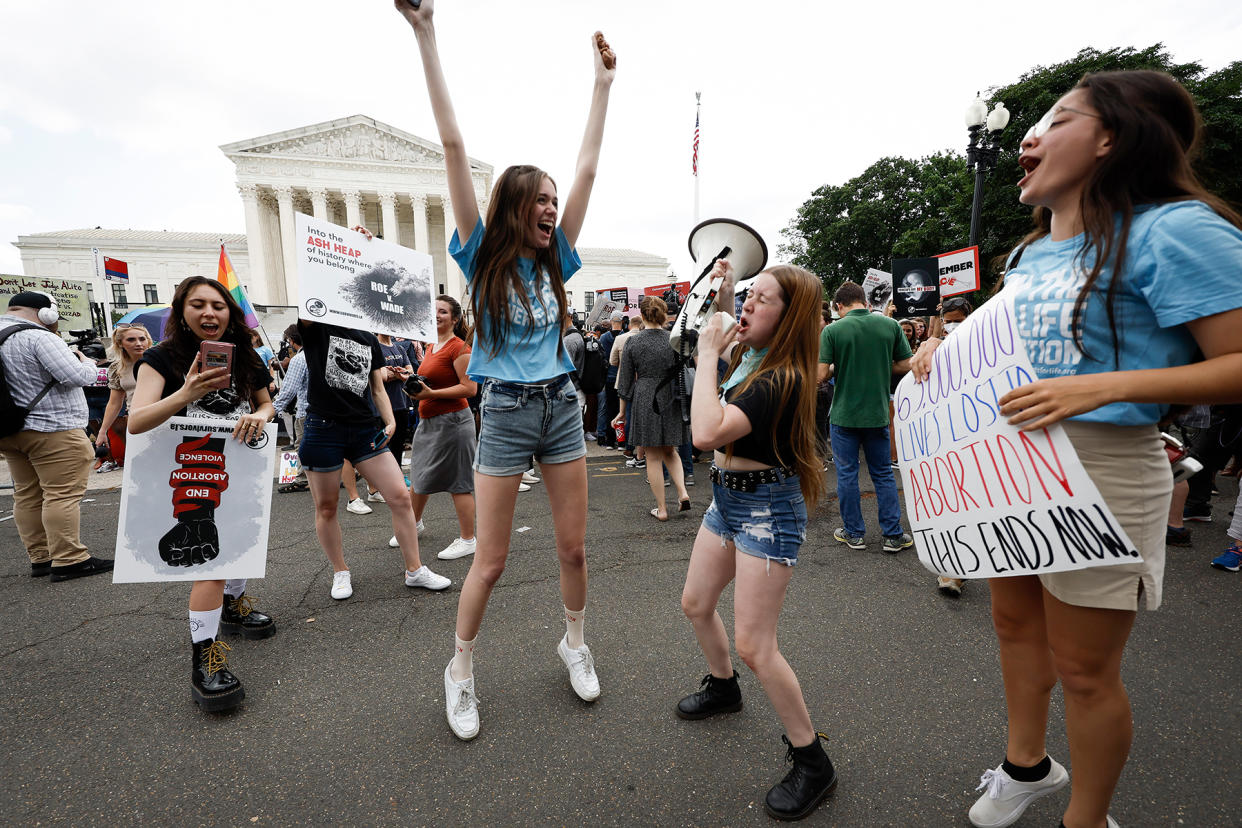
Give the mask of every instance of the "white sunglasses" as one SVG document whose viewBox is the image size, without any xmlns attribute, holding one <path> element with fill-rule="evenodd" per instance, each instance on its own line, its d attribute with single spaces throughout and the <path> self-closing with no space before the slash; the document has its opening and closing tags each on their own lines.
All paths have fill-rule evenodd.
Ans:
<svg viewBox="0 0 1242 828">
<path fill-rule="evenodd" d="M 1055 106 L 1044 114 L 1038 122 L 1028 129 L 1021 142 L 1025 144 L 1028 140 L 1042 138 L 1049 130 L 1058 114 L 1064 112 L 1071 112 L 1088 117 L 1100 119 L 1100 115 L 1064 106 Z"/>
</svg>

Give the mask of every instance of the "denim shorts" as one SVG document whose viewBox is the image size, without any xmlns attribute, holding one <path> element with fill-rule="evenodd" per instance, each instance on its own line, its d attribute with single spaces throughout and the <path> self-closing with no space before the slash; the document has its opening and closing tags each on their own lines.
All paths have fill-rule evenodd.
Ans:
<svg viewBox="0 0 1242 828">
<path fill-rule="evenodd" d="M 309 413 L 305 420 L 303 435 L 298 451 L 300 461 L 305 471 L 320 472 L 332 472 L 342 469 L 344 459 L 356 464 L 389 451 L 381 422 L 373 421 L 358 424 L 338 422 Z"/>
<path fill-rule="evenodd" d="M 755 492 L 731 490 L 713 482 L 713 499 L 703 518 L 703 526 L 724 541 L 732 541 L 737 550 L 751 556 L 792 566 L 796 564 L 799 550 L 805 539 L 807 512 L 798 477 L 785 477 L 782 483 L 760 484 Z"/>
<path fill-rule="evenodd" d="M 586 453 L 578 392 L 566 373 L 545 384 L 522 384 L 490 379 L 484 380 L 480 405 L 480 425 L 479 442 L 473 467 L 478 472 L 491 476 L 510 476 L 527 471 L 532 456 L 542 463 L 555 464 L 584 458 Z"/>
</svg>

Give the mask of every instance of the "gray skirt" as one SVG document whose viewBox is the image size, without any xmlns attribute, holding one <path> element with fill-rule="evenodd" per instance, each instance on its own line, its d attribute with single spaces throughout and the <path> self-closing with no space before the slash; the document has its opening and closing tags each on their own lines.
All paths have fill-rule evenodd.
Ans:
<svg viewBox="0 0 1242 828">
<path fill-rule="evenodd" d="M 473 491 L 473 465 L 477 443 L 472 412 L 468 407 L 458 411 L 439 415 L 420 420 L 411 443 L 410 477 L 412 491 L 417 494 L 427 495 L 439 492 L 469 493 Z"/>
</svg>

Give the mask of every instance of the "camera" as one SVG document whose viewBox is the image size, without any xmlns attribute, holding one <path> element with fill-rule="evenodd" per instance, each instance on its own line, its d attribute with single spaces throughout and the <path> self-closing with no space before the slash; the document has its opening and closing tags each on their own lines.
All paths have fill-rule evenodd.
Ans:
<svg viewBox="0 0 1242 828">
<path fill-rule="evenodd" d="M 427 378 L 417 374 L 414 374 L 407 379 L 404 384 L 404 388 L 407 394 L 413 396 L 421 392 L 424 386 L 430 387 Z"/>
<path fill-rule="evenodd" d="M 92 327 L 87 329 L 75 329 L 68 331 L 72 338 L 68 343 L 71 348 L 74 347 L 81 349 L 86 345 L 93 343 L 98 343 L 98 336 L 97 331 Z"/>
</svg>

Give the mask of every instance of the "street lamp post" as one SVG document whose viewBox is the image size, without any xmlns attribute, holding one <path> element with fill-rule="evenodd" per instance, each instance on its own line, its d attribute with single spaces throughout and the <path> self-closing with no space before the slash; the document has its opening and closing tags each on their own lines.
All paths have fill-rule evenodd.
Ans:
<svg viewBox="0 0 1242 828">
<path fill-rule="evenodd" d="M 995 168 L 1000 152 L 1000 134 L 1008 124 L 1010 115 L 1001 102 L 997 102 L 993 110 L 989 113 L 986 104 L 978 95 L 965 112 L 965 122 L 971 137 L 967 148 L 967 166 L 975 172 L 975 178 L 971 217 L 969 243 L 972 247 L 977 244 L 984 186 L 986 174 Z"/>
</svg>

